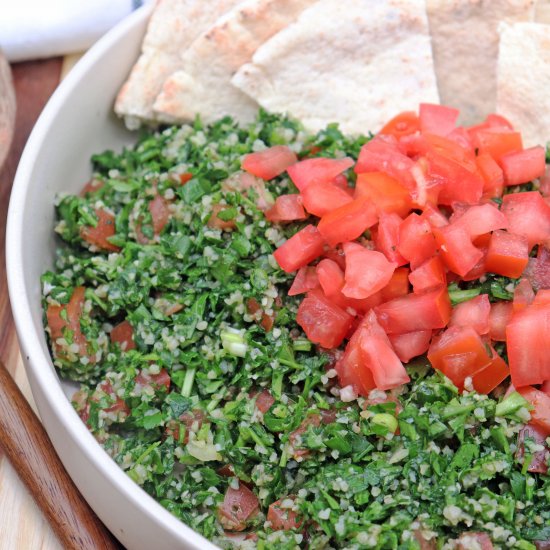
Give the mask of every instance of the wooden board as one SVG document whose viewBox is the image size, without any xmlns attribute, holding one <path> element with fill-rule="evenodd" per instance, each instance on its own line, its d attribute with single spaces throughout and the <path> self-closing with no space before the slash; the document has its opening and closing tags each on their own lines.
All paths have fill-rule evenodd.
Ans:
<svg viewBox="0 0 550 550">
<path fill-rule="evenodd" d="M 11 188 L 19 159 L 30 132 L 45 104 L 59 82 L 63 65 L 61 57 L 49 60 L 20 63 L 12 65 L 12 71 L 17 101 L 16 128 L 11 148 L 5 163 L 0 173 L 0 219 L 5 220 L 0 226 L 0 320 L 2 328 L 0 332 L 0 358 L 8 368 L 31 405 L 36 411 L 20 355 L 8 298 L 5 264 L 5 223 Z M 33 500 L 7 460 L 2 456 L 0 462 L 0 550 L 62 550 L 61 546 Z"/>
</svg>

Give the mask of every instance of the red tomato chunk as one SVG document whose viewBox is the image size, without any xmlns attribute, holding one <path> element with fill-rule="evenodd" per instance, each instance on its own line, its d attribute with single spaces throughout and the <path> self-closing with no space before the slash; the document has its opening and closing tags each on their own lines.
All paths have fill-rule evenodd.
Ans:
<svg viewBox="0 0 550 550">
<path fill-rule="evenodd" d="M 488 294 L 482 294 L 472 299 L 456 305 L 453 309 L 450 321 L 449 326 L 471 326 L 478 334 L 483 335 L 489 333 L 489 319 L 491 308 Z"/>
<path fill-rule="evenodd" d="M 311 342 L 319 344 L 323 347 L 331 349 L 339 346 L 350 329 L 353 319 L 351 315 L 336 305 L 324 295 L 322 291 L 318 289 L 309 292 L 304 300 L 300 304 L 297 315 L 297 322 L 302 328 Z"/>
<path fill-rule="evenodd" d="M 429 330 L 445 327 L 449 321 L 451 312 L 451 306 L 446 286 L 423 294 L 412 294 L 392 300 L 375 308 L 378 320 L 387 334 L 400 334 L 422 330 Z"/>
<path fill-rule="evenodd" d="M 290 150 L 288 146 L 279 145 L 264 150 L 246 155 L 242 162 L 242 169 L 255 176 L 265 180 L 270 180 L 283 173 L 290 166 L 297 162 L 296 154 Z"/>
<path fill-rule="evenodd" d="M 257 515 L 259 511 L 259 502 L 256 496 L 247 486 L 240 482 L 237 490 L 230 486 L 227 488 L 224 499 L 218 510 L 218 519 L 223 527 L 230 531 L 243 531 L 247 526 L 247 522 Z"/>
<path fill-rule="evenodd" d="M 432 340 L 428 353 L 428 358 L 433 367 L 442 372 L 461 390 L 466 377 L 471 377 L 488 365 L 492 358 L 488 355 L 486 346 L 477 332 L 472 327 L 452 326 Z"/>
<path fill-rule="evenodd" d="M 323 252 L 325 244 L 323 238 L 316 227 L 312 225 L 308 225 L 290 238 L 274 252 L 274 256 L 280 267 L 287 272 L 291 272 L 305 266 L 312 261 L 320 256 Z"/>
<path fill-rule="evenodd" d="M 395 270 L 395 264 L 388 261 L 382 253 L 367 249 L 355 243 L 345 243 L 344 250 L 346 259 L 345 284 L 342 290 L 343 294 L 350 298 L 362 299 L 369 297 L 385 287 L 389 282 Z"/>
<path fill-rule="evenodd" d="M 304 191 L 306 187 L 313 183 L 327 183 L 331 182 L 341 173 L 353 166 L 353 160 L 349 158 L 337 159 L 320 157 L 316 158 L 306 159 L 289 167 L 288 173 L 292 181 L 300 191 Z"/>
<path fill-rule="evenodd" d="M 304 210 L 302 197 L 297 194 L 291 194 L 287 195 L 282 195 L 276 198 L 274 205 L 264 213 L 267 219 L 272 222 L 286 222 L 306 219 L 307 216 Z"/>
<path fill-rule="evenodd" d="M 531 305 L 513 313 L 512 317 L 506 328 L 506 340 L 512 383 L 516 388 L 534 384 L 540 384 L 550 379 L 550 337 L 550 305 Z"/>
</svg>

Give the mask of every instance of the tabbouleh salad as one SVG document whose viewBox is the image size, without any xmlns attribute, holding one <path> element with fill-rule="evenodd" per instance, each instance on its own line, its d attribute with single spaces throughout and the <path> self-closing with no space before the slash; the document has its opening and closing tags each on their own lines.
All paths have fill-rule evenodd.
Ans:
<svg viewBox="0 0 550 550">
<path fill-rule="evenodd" d="M 435 335 L 427 358 L 429 339 L 449 322 L 430 328 L 424 351 L 415 358 L 399 356 L 407 363 L 398 385 L 355 383 L 342 367 L 343 337 L 326 344 L 305 321 L 296 323 L 302 300 L 321 299 L 318 281 L 311 284 L 306 298 L 291 291 L 297 268 L 302 278 L 315 275 L 316 256 L 285 272 L 272 254 L 294 235 L 312 226 L 311 216 L 287 222 L 273 210 L 276 197 L 297 195 L 296 186 L 285 171 L 263 180 L 240 168 L 245 155 L 278 146 L 291 158 L 357 159 L 372 137 L 348 138 L 334 125 L 314 136 L 305 134 L 298 122 L 261 111 L 255 123 L 241 128 L 228 117 L 206 128 L 200 122 L 143 134 L 134 149 L 93 155 L 93 177 L 80 195 L 58 196 L 56 231 L 61 238 L 54 269 L 42 275 L 45 320 L 55 364 L 61 377 L 82 383 L 73 399 L 76 410 L 105 450 L 130 477 L 174 515 L 223 548 L 323 549 L 515 548 L 530 550 L 550 539 L 550 478 L 546 475 L 547 439 L 527 426 L 533 406 L 505 382 L 478 394 L 469 375 L 451 383 L 449 371 L 433 369 Z M 467 281 L 463 276 L 446 279 L 444 290 L 454 306 L 481 297 L 489 304 L 518 302 L 518 278 L 488 273 Z M 483 342 L 490 359 L 508 360 L 505 342 Z M 367 248 L 379 235 L 371 228 L 351 239 Z M 345 332 L 346 340 L 362 320 L 354 308 Z M 358 176 L 348 168 L 343 190 L 352 194 Z M 374 334 L 380 325 L 373 319 L 370 326 Z M 523 188 L 505 188 L 504 194 Z"/>
</svg>

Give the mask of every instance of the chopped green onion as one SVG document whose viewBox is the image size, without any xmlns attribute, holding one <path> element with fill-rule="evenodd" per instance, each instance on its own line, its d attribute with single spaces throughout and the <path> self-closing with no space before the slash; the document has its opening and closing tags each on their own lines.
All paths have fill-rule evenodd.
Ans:
<svg viewBox="0 0 550 550">
<path fill-rule="evenodd" d="M 527 400 L 522 397 L 519 393 L 515 391 L 512 393 L 502 401 L 496 405 L 495 416 L 501 417 L 513 415 L 515 413 L 521 408 L 523 407 L 529 410 L 531 406 Z"/>
<path fill-rule="evenodd" d="M 229 353 L 234 356 L 241 357 L 245 357 L 247 352 L 248 346 L 244 337 L 240 333 L 234 329 L 229 329 L 222 332 L 220 336 L 221 336 L 222 345 L 225 350 Z"/>
<path fill-rule="evenodd" d="M 182 386 L 181 395 L 184 397 L 188 397 L 191 395 L 191 391 L 193 386 L 196 369 L 195 368 L 191 368 L 186 371 L 184 381 Z"/>
<path fill-rule="evenodd" d="M 448 286 L 449 297 L 453 306 L 476 297 L 481 293 L 481 288 L 461 289 L 454 283 Z"/>
<path fill-rule="evenodd" d="M 303 338 L 297 338 L 293 343 L 293 347 L 294 351 L 306 351 L 304 352 L 310 351 L 312 347 L 312 343 L 308 340 Z"/>
<path fill-rule="evenodd" d="M 371 418 L 371 422 L 379 426 L 385 427 L 389 432 L 394 433 L 396 432 L 398 426 L 398 422 L 396 418 L 392 415 L 387 413 L 378 413 Z"/>
</svg>

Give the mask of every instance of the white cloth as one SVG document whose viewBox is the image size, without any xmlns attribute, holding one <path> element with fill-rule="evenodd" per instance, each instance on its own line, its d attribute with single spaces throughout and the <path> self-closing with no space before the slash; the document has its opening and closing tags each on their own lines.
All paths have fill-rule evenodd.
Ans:
<svg viewBox="0 0 550 550">
<path fill-rule="evenodd" d="M 0 47 L 10 62 L 55 56 L 82 51 L 88 48 L 100 37 L 120 20 L 142 4 L 142 0 L 0 0 Z"/>
</svg>

